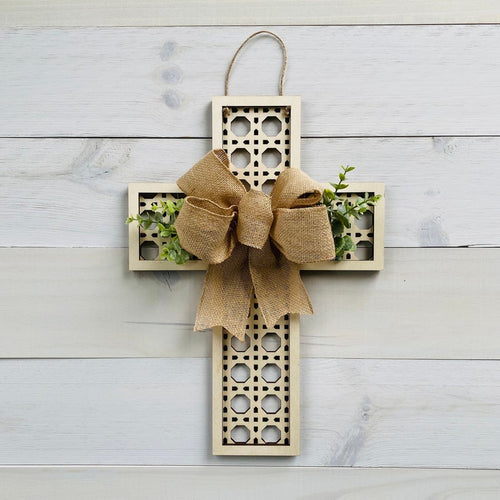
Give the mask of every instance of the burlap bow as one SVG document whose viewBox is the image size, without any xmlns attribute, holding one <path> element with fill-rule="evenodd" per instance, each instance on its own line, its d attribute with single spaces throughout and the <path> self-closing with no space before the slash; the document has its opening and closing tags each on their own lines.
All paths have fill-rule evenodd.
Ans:
<svg viewBox="0 0 500 500">
<path fill-rule="evenodd" d="M 220 325 L 240 340 L 244 339 L 253 289 L 265 322 L 272 327 L 281 316 L 290 313 L 313 314 L 312 306 L 300 276 L 299 264 L 333 259 L 335 255 L 333 239 L 325 205 L 317 205 L 322 196 L 322 188 L 299 169 L 287 168 L 277 178 L 271 196 L 253 189 L 247 192 L 244 186 L 231 172 L 229 158 L 223 150 L 212 150 L 176 182 L 187 196 L 175 224 L 182 247 L 209 264 L 194 329 L 200 330 Z"/>
</svg>

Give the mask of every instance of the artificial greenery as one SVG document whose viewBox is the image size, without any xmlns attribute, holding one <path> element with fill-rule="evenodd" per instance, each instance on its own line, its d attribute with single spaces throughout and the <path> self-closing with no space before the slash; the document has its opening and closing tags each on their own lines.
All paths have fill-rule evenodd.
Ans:
<svg viewBox="0 0 500 500">
<path fill-rule="evenodd" d="M 358 196 L 353 203 L 349 198 L 344 198 L 339 194 L 340 190 L 346 189 L 349 185 L 345 183 L 347 174 L 356 168 L 352 166 L 341 166 L 342 171 L 338 174 L 338 182 L 329 184 L 335 189 L 324 189 L 322 203 L 326 206 L 335 245 L 336 260 L 342 260 L 346 252 L 352 252 L 356 250 L 356 246 L 351 237 L 344 232 L 351 227 L 351 217 L 359 220 L 362 215 L 381 198 L 381 194 L 370 196 L 366 192 L 363 197 Z M 171 261 L 177 264 L 183 264 L 188 261 L 197 258 L 181 247 L 175 226 L 175 221 L 184 203 L 184 198 L 173 200 L 162 201 L 158 204 L 153 204 L 151 210 L 135 216 L 130 216 L 126 221 L 127 225 L 136 220 L 140 227 L 147 229 L 156 224 L 159 236 L 165 239 L 160 254 L 161 259 Z"/>
<path fill-rule="evenodd" d="M 351 216 L 358 220 L 364 213 L 380 199 L 381 195 L 376 195 L 370 196 L 366 192 L 363 197 L 358 196 L 354 203 L 348 198 L 343 199 L 339 194 L 340 190 L 346 189 L 349 185 L 345 183 L 347 174 L 356 168 L 352 166 L 341 166 L 342 171 L 339 174 L 338 182 L 334 183 L 330 183 L 335 190 L 325 189 L 323 193 L 323 204 L 326 205 L 335 245 L 336 260 L 342 260 L 346 252 L 352 252 L 356 250 L 356 246 L 349 234 L 345 234 L 345 230 L 351 228 Z"/>
<path fill-rule="evenodd" d="M 194 256 L 181 247 L 175 226 L 175 221 L 184 203 L 184 198 L 173 201 L 171 200 L 161 201 L 152 205 L 151 210 L 135 216 L 131 216 L 127 218 L 126 223 L 129 224 L 135 220 L 143 229 L 148 229 L 155 223 L 157 227 L 159 236 L 167 241 L 163 243 L 160 255 L 160 259 L 171 261 L 177 264 L 182 264 L 195 258 Z"/>
</svg>

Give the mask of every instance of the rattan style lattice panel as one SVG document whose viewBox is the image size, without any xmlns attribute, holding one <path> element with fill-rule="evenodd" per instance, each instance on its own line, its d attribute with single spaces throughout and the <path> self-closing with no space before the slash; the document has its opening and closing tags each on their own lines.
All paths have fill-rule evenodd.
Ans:
<svg viewBox="0 0 500 500">
<path fill-rule="evenodd" d="M 283 169 L 290 166 L 290 107 L 265 107 L 249 106 L 247 107 L 226 107 L 223 119 L 223 148 L 231 160 L 233 167 L 232 173 L 245 184 L 248 188 L 261 189 L 265 183 L 272 183 Z"/>
<path fill-rule="evenodd" d="M 155 224 L 147 229 L 141 228 L 139 232 L 139 255 L 142 260 L 158 261 L 161 260 L 160 255 L 161 247 L 166 240 L 159 236 L 157 228 Z M 143 193 L 139 193 L 139 212 L 142 216 L 146 216 L 147 213 L 153 214 L 152 206 L 155 204 L 159 205 L 160 201 L 173 200 L 183 197 L 182 193 Z"/>
<path fill-rule="evenodd" d="M 284 316 L 277 324 L 269 327 L 263 323 L 255 296 L 249 319 L 248 331 L 244 343 L 224 332 L 223 336 L 223 401 L 222 408 L 224 425 L 222 436 L 223 444 L 233 444 L 250 443 L 256 445 L 271 443 L 288 445 L 290 441 L 290 324 L 288 315 Z M 246 432 L 235 433 L 235 428 Z"/>
<path fill-rule="evenodd" d="M 213 97 L 212 112 L 213 149 L 220 148 L 225 150 L 231 161 L 233 174 L 249 188 L 261 190 L 267 184 L 272 184 L 281 171 L 288 167 L 300 168 L 300 97 L 235 96 Z"/>
<path fill-rule="evenodd" d="M 255 296 L 250 310 L 245 341 L 241 342 L 221 329 L 214 330 L 213 347 L 214 356 L 213 369 L 213 452 L 218 455 L 294 455 L 299 454 L 300 422 L 299 333 L 297 315 L 286 315 L 274 325 L 266 325 L 261 316 Z"/>
</svg>

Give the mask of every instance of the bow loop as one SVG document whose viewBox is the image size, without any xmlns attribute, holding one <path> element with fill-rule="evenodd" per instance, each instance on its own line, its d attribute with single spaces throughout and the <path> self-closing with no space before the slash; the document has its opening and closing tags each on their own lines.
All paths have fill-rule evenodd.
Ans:
<svg viewBox="0 0 500 500">
<path fill-rule="evenodd" d="M 188 196 L 176 220 L 175 225 L 178 235 L 183 247 L 198 258 L 211 264 L 218 264 L 229 258 L 236 244 L 236 237 L 232 230 L 233 222 L 237 216 L 237 206 L 223 207 L 207 199 Z"/>
<path fill-rule="evenodd" d="M 237 205 L 242 197 L 246 192 L 245 186 L 229 171 L 230 162 L 227 154 L 222 150 L 212 150 L 196 163 L 188 172 L 178 179 L 177 184 L 186 195 L 209 199 L 218 205 L 225 206 Z"/>
<path fill-rule="evenodd" d="M 273 210 L 277 208 L 295 208 L 316 205 L 322 200 L 322 190 L 321 185 L 312 180 L 307 174 L 298 169 L 288 168 L 283 171 L 278 177 L 272 192 L 272 206 Z"/>
</svg>

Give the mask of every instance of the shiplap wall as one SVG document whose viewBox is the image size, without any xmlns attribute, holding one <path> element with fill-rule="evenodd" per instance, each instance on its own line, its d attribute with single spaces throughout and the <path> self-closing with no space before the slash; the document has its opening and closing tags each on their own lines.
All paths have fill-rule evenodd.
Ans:
<svg viewBox="0 0 500 500">
<path fill-rule="evenodd" d="M 63 498 L 135 499 L 152 498 L 232 498 L 244 480 L 243 498 L 496 498 L 500 495 L 500 368 L 499 313 L 500 253 L 499 247 L 500 73 L 500 10 L 496 1 L 348 2 L 255 2 L 251 8 L 241 2 L 82 2 L 21 0 L 0 2 L 0 212 L 0 387 L 0 499 Z M 202 273 L 129 273 L 126 264 L 126 184 L 135 181 L 173 181 L 210 148 L 209 99 L 222 93 L 225 68 L 238 44 L 257 27 L 269 27 L 285 39 L 291 57 L 285 92 L 303 96 L 303 168 L 320 181 L 330 180 L 342 162 L 359 166 L 352 181 L 384 181 L 387 189 L 386 269 L 380 273 L 304 273 L 317 313 L 302 319 L 302 456 L 284 459 L 212 457 L 210 453 L 210 386 L 209 333 L 191 333 Z M 234 72 L 233 93 L 274 93 L 281 54 L 271 40 L 261 39 L 245 51 Z M 256 66 L 263 68 L 258 78 L 249 78 Z"/>
</svg>

